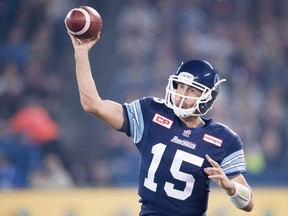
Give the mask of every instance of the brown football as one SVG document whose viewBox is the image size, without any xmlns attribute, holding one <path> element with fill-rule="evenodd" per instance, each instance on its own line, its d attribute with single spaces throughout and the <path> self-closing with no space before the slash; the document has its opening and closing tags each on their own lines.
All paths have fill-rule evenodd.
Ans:
<svg viewBox="0 0 288 216">
<path fill-rule="evenodd" d="M 91 39 L 95 38 L 101 30 L 102 28 L 102 19 L 99 13 L 93 8 L 89 6 L 80 6 L 79 8 L 75 8 L 69 11 L 65 19 L 65 23 L 66 27 L 69 32 L 80 40 Z"/>
</svg>

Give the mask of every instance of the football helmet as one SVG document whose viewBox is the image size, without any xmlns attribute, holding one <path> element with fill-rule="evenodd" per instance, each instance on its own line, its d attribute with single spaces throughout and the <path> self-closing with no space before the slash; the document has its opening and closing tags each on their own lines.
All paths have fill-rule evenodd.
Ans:
<svg viewBox="0 0 288 216">
<path fill-rule="evenodd" d="M 227 79 L 220 79 L 220 76 L 215 68 L 211 64 L 206 61 L 202 60 L 192 60 L 181 64 L 177 71 L 169 77 L 167 87 L 166 86 L 165 104 L 167 107 L 172 108 L 175 114 L 176 115 L 181 118 L 186 118 L 192 116 L 201 116 L 206 114 L 212 107 L 219 92 L 220 88 L 220 83 L 225 82 Z M 182 83 L 188 85 L 201 91 L 201 97 L 193 97 L 176 93 L 178 83 Z M 186 108 L 183 105 L 185 99 L 192 99 L 196 101 L 192 107 Z M 177 104 L 175 102 L 175 96 L 181 98 L 181 102 Z"/>
</svg>

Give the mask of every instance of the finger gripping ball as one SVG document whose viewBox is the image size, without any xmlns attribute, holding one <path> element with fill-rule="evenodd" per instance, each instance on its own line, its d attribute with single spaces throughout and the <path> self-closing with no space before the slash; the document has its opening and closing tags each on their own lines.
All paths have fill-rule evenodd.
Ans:
<svg viewBox="0 0 288 216">
<path fill-rule="evenodd" d="M 102 19 L 100 15 L 94 8 L 87 6 L 80 6 L 79 8 L 75 8 L 69 11 L 65 19 L 65 23 L 66 27 L 69 32 L 80 40 L 91 39 L 95 38 L 101 30 L 102 28 Z"/>
</svg>

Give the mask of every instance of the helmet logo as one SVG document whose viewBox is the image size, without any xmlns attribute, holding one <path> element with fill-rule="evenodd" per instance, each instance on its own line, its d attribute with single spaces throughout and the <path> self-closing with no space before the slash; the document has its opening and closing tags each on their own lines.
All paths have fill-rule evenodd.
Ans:
<svg viewBox="0 0 288 216">
<path fill-rule="evenodd" d="M 179 82 L 182 82 L 186 84 L 192 84 L 192 81 L 193 83 L 195 77 L 191 74 L 187 72 L 180 72 L 180 74 L 178 76 Z"/>
<path fill-rule="evenodd" d="M 179 75 L 179 77 L 181 77 L 189 79 L 194 79 L 194 76 L 191 74 L 187 72 L 181 72 Z"/>
</svg>

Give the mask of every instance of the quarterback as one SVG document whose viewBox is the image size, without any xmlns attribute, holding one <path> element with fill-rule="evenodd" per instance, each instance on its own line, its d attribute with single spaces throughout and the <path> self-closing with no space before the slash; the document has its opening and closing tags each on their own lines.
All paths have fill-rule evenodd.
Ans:
<svg viewBox="0 0 288 216">
<path fill-rule="evenodd" d="M 80 41 L 70 34 L 75 53 L 76 73 L 81 102 L 83 109 L 117 130 L 125 133 L 131 137 L 141 156 L 139 175 L 138 193 L 140 197 L 141 209 L 139 215 L 144 216 L 206 216 L 211 180 L 224 190 L 235 207 L 248 212 L 252 211 L 254 204 L 252 191 L 243 175 L 246 171 L 243 144 L 238 134 L 226 126 L 211 119 L 207 119 L 203 117 L 212 107 L 220 90 L 220 86 L 226 79 L 221 79 L 216 69 L 209 62 L 202 60 L 191 60 L 181 64 L 177 70 L 169 77 L 166 92 L 165 98 L 145 97 L 135 100 L 129 103 L 122 104 L 109 100 L 102 100 L 98 93 L 92 74 L 89 59 L 89 51 L 100 38 L 100 33 L 97 38 L 90 41 Z"/>
</svg>

